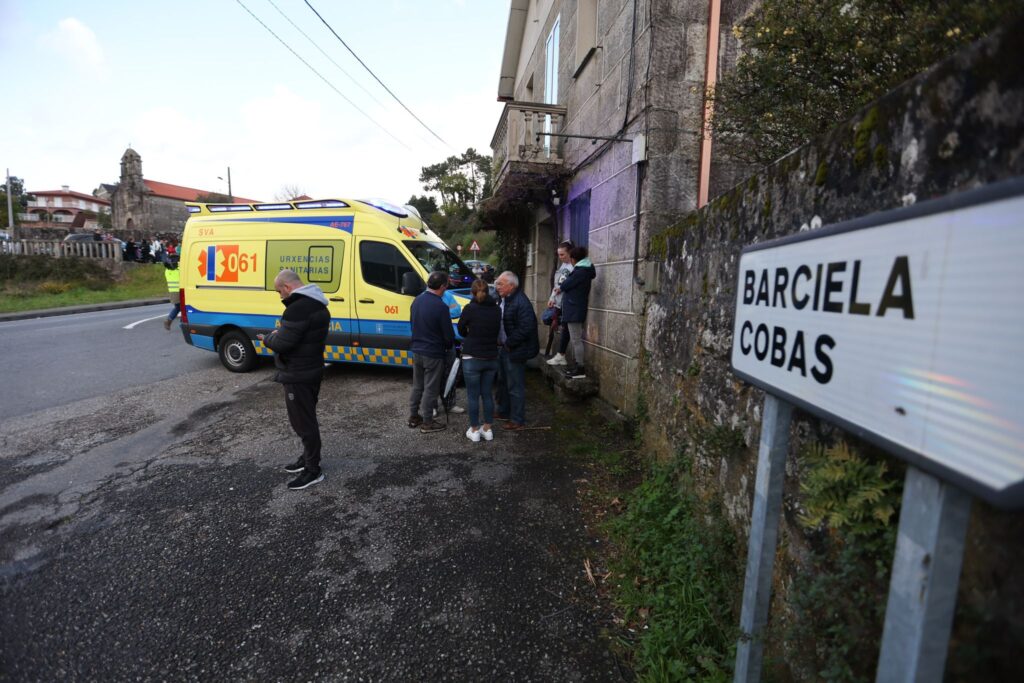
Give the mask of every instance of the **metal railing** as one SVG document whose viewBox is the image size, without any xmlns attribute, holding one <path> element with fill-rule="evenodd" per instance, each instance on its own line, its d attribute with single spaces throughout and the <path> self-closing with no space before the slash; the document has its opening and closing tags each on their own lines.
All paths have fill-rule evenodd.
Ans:
<svg viewBox="0 0 1024 683">
<path fill-rule="evenodd" d="M 511 162 L 526 162 L 559 165 L 563 163 L 560 138 L 554 137 L 560 130 L 566 116 L 566 107 L 539 103 L 507 102 L 491 142 L 493 157 L 495 184 L 499 184 Z"/>
<path fill-rule="evenodd" d="M 22 255 L 45 255 L 57 258 L 76 257 L 122 262 L 122 252 L 120 242 L 90 241 L 68 242 L 57 240 L 41 240 L 27 239 L 19 240 L 0 241 L 0 253 Z"/>
</svg>

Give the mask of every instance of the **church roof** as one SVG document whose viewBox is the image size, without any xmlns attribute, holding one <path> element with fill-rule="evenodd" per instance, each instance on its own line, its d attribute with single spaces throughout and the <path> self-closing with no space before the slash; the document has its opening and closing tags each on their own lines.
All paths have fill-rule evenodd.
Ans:
<svg viewBox="0 0 1024 683">
<path fill-rule="evenodd" d="M 212 194 L 209 190 L 202 190 L 156 181 L 146 179 L 143 182 L 153 195 L 190 202 L 197 201 L 200 196 Z M 233 198 L 234 203 L 259 203 L 259 200 L 237 197 Z"/>
</svg>

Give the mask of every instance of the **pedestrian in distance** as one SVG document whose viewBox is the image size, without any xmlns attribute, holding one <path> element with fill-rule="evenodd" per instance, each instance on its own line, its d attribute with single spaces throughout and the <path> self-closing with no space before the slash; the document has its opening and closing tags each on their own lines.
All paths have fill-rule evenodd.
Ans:
<svg viewBox="0 0 1024 683">
<path fill-rule="evenodd" d="M 170 331 L 172 323 L 180 312 L 180 275 L 178 257 L 170 257 L 164 260 L 165 271 L 164 272 L 169 298 L 172 308 L 163 322 L 165 330 Z"/>
<path fill-rule="evenodd" d="M 283 385 L 289 422 L 292 428 L 302 441 L 303 453 L 295 463 L 285 466 L 285 471 L 299 476 L 287 484 L 290 490 L 301 490 L 325 480 L 320 464 L 322 444 L 316 409 L 323 375 L 325 343 L 330 323 L 327 298 L 316 284 L 305 285 L 293 270 L 287 269 L 279 272 L 274 281 L 274 286 L 285 307 L 279 328 L 267 334 L 258 334 L 257 338 L 274 353 L 274 360 L 277 371 L 275 380 Z"/>
<path fill-rule="evenodd" d="M 454 345 L 454 333 L 448 306 L 444 302 L 442 298 L 449 284 L 448 273 L 434 270 L 428 277 L 426 290 L 416 297 L 410 308 L 411 340 L 410 349 L 413 355 L 413 386 L 409 401 L 410 418 L 407 425 L 411 428 L 420 427 L 421 433 L 430 433 L 443 430 L 447 427 L 433 418 L 444 375 L 447 353 Z"/>
<path fill-rule="evenodd" d="M 548 308 L 555 309 L 551 333 L 553 334 L 559 326 L 561 331 L 557 353 L 547 361 L 547 365 L 562 366 L 567 364 L 565 355 L 570 339 L 570 333 L 562 318 L 562 294 L 559 288 L 572 271 L 573 266 L 570 257 L 570 251 L 574 246 L 572 242 L 566 241 L 560 244 L 557 250 L 557 254 L 559 261 L 559 267 L 554 273 L 552 290 L 548 300 Z M 550 340 L 547 348 L 550 352 Z"/>
<path fill-rule="evenodd" d="M 499 296 L 502 315 L 498 338 L 499 354 L 499 368 L 497 380 L 497 411 L 495 418 L 506 422 L 503 428 L 512 431 L 522 429 L 526 426 L 525 403 L 525 376 L 526 362 L 535 357 L 540 351 L 536 316 L 533 305 L 520 288 L 518 277 L 510 271 L 505 271 L 495 280 L 495 288 Z"/>
<path fill-rule="evenodd" d="M 583 331 L 588 308 L 591 285 L 596 276 L 596 270 L 588 256 L 586 247 L 574 247 L 570 252 L 573 268 L 572 272 L 560 286 L 555 288 L 563 294 L 562 317 L 569 329 L 573 353 L 573 364 L 565 372 L 565 376 L 570 379 L 577 379 L 585 377 Z"/>
<path fill-rule="evenodd" d="M 463 373 L 467 393 L 469 422 L 466 437 L 474 442 L 493 440 L 492 424 L 494 417 L 493 386 L 498 370 L 498 338 L 501 325 L 501 310 L 495 301 L 490 297 L 488 284 L 482 279 L 475 279 L 471 286 L 471 299 L 462 312 L 458 325 L 459 334 L 463 337 L 462 349 Z M 481 424 L 479 411 L 481 402 L 483 406 L 483 419 Z"/>
</svg>

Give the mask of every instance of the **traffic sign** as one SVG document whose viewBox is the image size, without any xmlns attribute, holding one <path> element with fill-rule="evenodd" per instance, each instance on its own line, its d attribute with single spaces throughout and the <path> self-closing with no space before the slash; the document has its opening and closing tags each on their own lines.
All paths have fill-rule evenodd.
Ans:
<svg viewBox="0 0 1024 683">
<path fill-rule="evenodd" d="M 479 252 L 480 248 L 477 241 L 475 239 L 470 247 L 470 250 L 474 252 Z"/>
<path fill-rule="evenodd" d="M 734 373 L 769 392 L 879 444 L 892 453 L 999 506 L 1017 508 L 1024 506 L 1024 402 L 1019 401 L 1019 388 L 1024 381 L 1024 356 L 1020 352 L 1024 323 L 1020 296 L 1024 289 L 1024 179 L 1017 180 L 749 247 L 740 254 L 732 358 Z"/>
</svg>

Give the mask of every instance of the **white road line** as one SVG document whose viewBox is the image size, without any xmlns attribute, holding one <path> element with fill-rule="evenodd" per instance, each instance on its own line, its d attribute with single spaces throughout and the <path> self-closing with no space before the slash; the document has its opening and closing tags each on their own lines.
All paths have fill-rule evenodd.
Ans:
<svg viewBox="0 0 1024 683">
<path fill-rule="evenodd" d="M 123 327 L 123 329 L 127 329 L 129 330 L 140 324 L 145 322 L 162 318 L 167 316 L 164 314 L 137 321 Z"/>
</svg>

